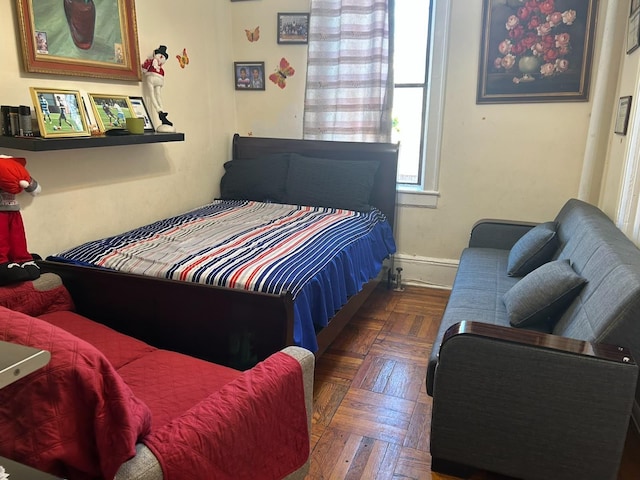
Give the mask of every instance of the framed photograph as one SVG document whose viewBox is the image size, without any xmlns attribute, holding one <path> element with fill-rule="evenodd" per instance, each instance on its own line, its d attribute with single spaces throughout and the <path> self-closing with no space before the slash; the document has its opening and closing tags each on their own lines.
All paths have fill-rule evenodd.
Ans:
<svg viewBox="0 0 640 480">
<path fill-rule="evenodd" d="M 60 0 L 55 8 L 48 2 L 33 0 L 16 0 L 23 59 L 26 71 L 52 74 L 69 75 L 137 81 L 141 80 L 141 76 L 134 0 L 112 0 L 108 1 L 88 0 Z"/>
<path fill-rule="evenodd" d="M 102 133 L 115 128 L 126 128 L 126 118 L 137 117 L 133 109 L 128 96 L 104 94 L 89 93 L 89 98 L 98 127 Z"/>
<path fill-rule="evenodd" d="M 234 62 L 235 90 L 265 90 L 265 66 L 264 62 Z"/>
<path fill-rule="evenodd" d="M 626 52 L 628 54 L 632 53 L 639 47 L 640 37 L 640 9 L 630 16 L 628 23 L 627 33 Z"/>
<path fill-rule="evenodd" d="M 631 9 L 630 14 L 632 14 L 636 12 L 640 6 L 640 0 L 631 0 Z"/>
<path fill-rule="evenodd" d="M 476 100 L 478 104 L 501 103 L 588 101 L 588 97 L 597 10 L 597 0 L 556 0 L 554 11 L 546 12 L 553 3 L 545 2 L 531 2 L 531 7 L 523 8 L 521 1 L 483 0 L 482 32 Z"/>
<path fill-rule="evenodd" d="M 79 91 L 30 87 L 30 91 L 34 106 L 34 110 L 38 123 L 41 136 L 45 138 L 85 136 L 90 135 L 81 95 Z"/>
<path fill-rule="evenodd" d="M 144 132 L 151 132 L 155 131 L 153 123 L 151 122 L 151 118 L 149 113 L 144 102 L 143 97 L 139 96 L 129 96 L 129 100 L 135 116 L 139 118 L 143 118 L 144 122 Z"/>
<path fill-rule="evenodd" d="M 308 44 L 309 13 L 277 13 L 278 31 L 278 36 L 277 43 L 282 44 Z"/>
<path fill-rule="evenodd" d="M 626 135 L 629 120 L 632 96 L 623 96 L 619 100 L 618 110 L 614 129 L 614 133 L 622 135 Z"/>
</svg>

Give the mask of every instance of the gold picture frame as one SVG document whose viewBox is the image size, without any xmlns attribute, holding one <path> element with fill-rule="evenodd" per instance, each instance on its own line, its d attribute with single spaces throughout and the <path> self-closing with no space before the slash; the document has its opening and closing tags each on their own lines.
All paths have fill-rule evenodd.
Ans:
<svg viewBox="0 0 640 480">
<path fill-rule="evenodd" d="M 71 90 L 30 87 L 30 91 L 41 136 L 47 138 L 89 136 L 90 132 L 86 120 L 86 116 L 80 92 L 75 90 Z"/>
<path fill-rule="evenodd" d="M 98 128 L 102 132 L 118 128 L 126 129 L 126 118 L 137 118 L 128 96 L 122 95 L 88 93 L 91 105 Z"/>
<path fill-rule="evenodd" d="M 48 2 L 29 0 L 16 0 L 24 67 L 27 72 L 93 77 L 137 81 L 141 81 L 141 68 L 139 54 L 134 0 L 113 0 L 97 2 L 93 0 L 61 0 L 54 2 Z"/>
</svg>

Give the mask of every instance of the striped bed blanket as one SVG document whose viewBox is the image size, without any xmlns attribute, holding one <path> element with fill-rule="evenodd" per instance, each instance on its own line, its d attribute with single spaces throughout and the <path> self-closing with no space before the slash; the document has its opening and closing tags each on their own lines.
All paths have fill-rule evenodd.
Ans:
<svg viewBox="0 0 640 480">
<path fill-rule="evenodd" d="M 324 327 L 350 296 L 360 291 L 363 285 L 377 275 L 384 259 L 396 251 L 391 228 L 383 214 L 375 209 L 365 213 L 337 209 L 245 201 L 217 200 L 198 209 L 114 236 L 86 243 L 48 258 L 48 260 L 112 269 L 124 272 L 274 294 L 278 295 L 288 291 L 293 295 L 295 319 L 294 338 L 297 345 L 316 351 L 315 327 Z"/>
</svg>

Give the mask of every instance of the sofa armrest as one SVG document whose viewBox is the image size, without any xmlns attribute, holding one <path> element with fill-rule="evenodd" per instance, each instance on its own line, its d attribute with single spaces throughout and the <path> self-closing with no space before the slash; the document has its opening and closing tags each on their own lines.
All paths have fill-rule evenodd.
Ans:
<svg viewBox="0 0 640 480">
<path fill-rule="evenodd" d="M 625 440 L 639 369 L 627 349 L 614 346 L 601 345 L 535 332 L 471 322 L 461 322 L 448 330 L 440 347 L 437 367 L 435 371 L 431 431 L 431 453 L 435 464 L 452 462 L 520 478 L 589 479 L 615 479 Z"/>
<path fill-rule="evenodd" d="M 524 222 L 495 219 L 481 219 L 473 225 L 471 232 L 469 243 L 469 247 L 490 248 L 494 248 L 508 250 L 526 233 L 538 223 Z"/>
<path fill-rule="evenodd" d="M 163 480 L 163 475 L 162 469 L 158 460 L 147 446 L 139 443 L 136 447 L 136 456 L 123 464 L 116 475 L 115 480 Z M 296 359 L 300 364 L 302 371 L 307 421 L 309 434 L 311 431 L 311 421 L 313 409 L 313 386 L 315 359 L 314 355 L 307 350 L 299 347 L 288 347 L 282 350 L 282 352 Z M 307 462 L 297 470 L 286 477 L 287 480 L 293 480 L 304 479 L 309 469 L 309 459 Z"/>
</svg>

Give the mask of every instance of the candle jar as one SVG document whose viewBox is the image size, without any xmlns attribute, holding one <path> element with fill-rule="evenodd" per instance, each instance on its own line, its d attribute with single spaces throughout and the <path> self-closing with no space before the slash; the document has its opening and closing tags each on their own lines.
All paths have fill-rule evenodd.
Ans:
<svg viewBox="0 0 640 480">
<path fill-rule="evenodd" d="M 74 44 L 81 49 L 89 49 L 92 45 L 94 37 L 96 9 L 93 0 L 63 0 L 66 17 Z"/>
</svg>

